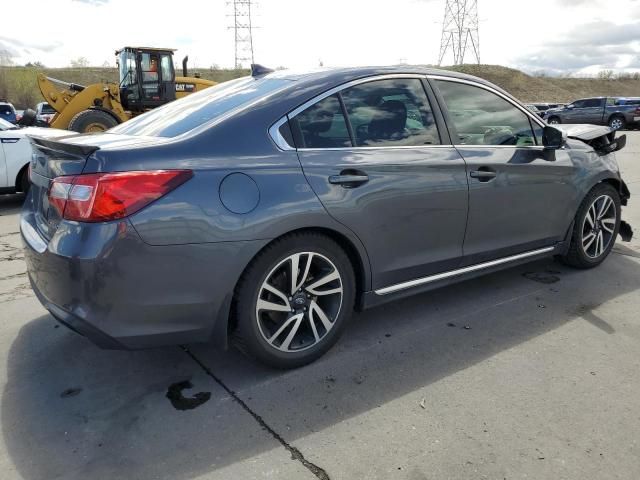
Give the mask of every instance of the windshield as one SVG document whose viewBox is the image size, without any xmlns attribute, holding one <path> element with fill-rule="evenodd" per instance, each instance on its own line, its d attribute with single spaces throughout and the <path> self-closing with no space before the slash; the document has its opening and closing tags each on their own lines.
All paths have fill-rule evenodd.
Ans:
<svg viewBox="0 0 640 480">
<path fill-rule="evenodd" d="M 41 112 L 43 114 L 55 114 L 56 112 L 56 110 L 47 103 L 43 104 L 42 103 Z"/>
<path fill-rule="evenodd" d="M 122 51 L 119 55 L 118 63 L 119 71 L 120 85 L 124 87 L 137 83 L 136 74 L 136 66 L 135 53 L 127 51 Z"/>
<path fill-rule="evenodd" d="M 292 81 L 280 78 L 265 78 L 255 79 L 251 77 L 244 77 L 214 86 L 180 99 L 136 117 L 110 130 L 110 132 L 129 135 L 173 137 L 183 134 L 212 121 L 235 109 L 278 90 Z"/>
<path fill-rule="evenodd" d="M 1 118 L 0 119 L 0 130 L 6 130 L 13 129 L 17 129 L 17 127 L 13 124 Z"/>
</svg>

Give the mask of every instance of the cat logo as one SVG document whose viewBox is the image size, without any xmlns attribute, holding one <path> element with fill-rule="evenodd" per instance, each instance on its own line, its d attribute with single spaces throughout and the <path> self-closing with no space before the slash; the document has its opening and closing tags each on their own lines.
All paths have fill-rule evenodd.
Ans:
<svg viewBox="0 0 640 480">
<path fill-rule="evenodd" d="M 176 92 L 184 92 L 191 93 L 195 91 L 195 85 L 190 83 L 176 83 L 175 88 Z"/>
</svg>

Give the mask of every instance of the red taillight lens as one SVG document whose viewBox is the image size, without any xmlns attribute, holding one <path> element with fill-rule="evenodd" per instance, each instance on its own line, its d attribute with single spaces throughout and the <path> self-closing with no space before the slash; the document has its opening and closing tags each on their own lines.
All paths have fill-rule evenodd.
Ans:
<svg viewBox="0 0 640 480">
<path fill-rule="evenodd" d="M 636 107 L 635 112 L 636 115 L 640 115 L 640 107 Z"/>
<path fill-rule="evenodd" d="M 156 171 L 137 171 L 91 174 L 72 176 L 65 176 L 54 179 L 49 191 L 49 202 L 60 214 L 64 219 L 86 222 L 95 222 L 108 221 L 123 218 L 132 214 L 171 191 L 192 177 L 193 173 L 189 170 L 160 170 Z"/>
</svg>

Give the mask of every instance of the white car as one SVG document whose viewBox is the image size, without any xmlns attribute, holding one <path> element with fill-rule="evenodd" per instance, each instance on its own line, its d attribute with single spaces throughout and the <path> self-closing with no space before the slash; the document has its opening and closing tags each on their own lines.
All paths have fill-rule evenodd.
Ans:
<svg viewBox="0 0 640 480">
<path fill-rule="evenodd" d="M 49 128 L 32 127 L 20 128 L 15 125 L 0 118 L 0 193 L 26 192 L 29 186 L 28 171 L 28 166 L 32 158 L 32 145 L 27 135 L 31 135 L 43 137 L 55 137 L 75 134 L 69 131 Z"/>
</svg>

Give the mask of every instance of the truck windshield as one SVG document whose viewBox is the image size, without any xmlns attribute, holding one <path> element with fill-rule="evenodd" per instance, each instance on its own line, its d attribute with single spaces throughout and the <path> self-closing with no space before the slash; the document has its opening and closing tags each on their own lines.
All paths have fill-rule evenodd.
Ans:
<svg viewBox="0 0 640 480">
<path fill-rule="evenodd" d="M 126 87 L 134 84 L 138 81 L 136 79 L 137 77 L 135 53 L 126 51 L 122 51 L 119 55 L 118 63 L 119 65 L 119 69 L 120 87 Z"/>
<path fill-rule="evenodd" d="M 220 118 L 233 110 L 277 91 L 292 82 L 282 78 L 260 78 L 244 77 L 238 79 L 225 82 L 177 100 L 138 116 L 110 130 L 113 133 L 129 135 L 172 137 L 180 135 Z"/>
</svg>

